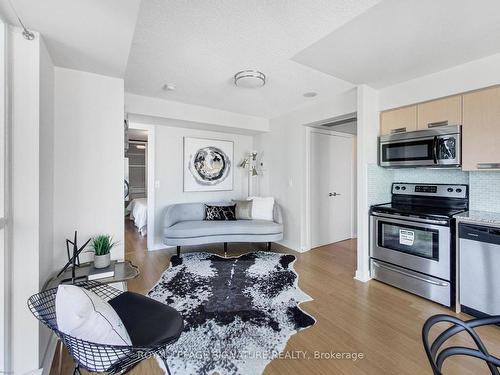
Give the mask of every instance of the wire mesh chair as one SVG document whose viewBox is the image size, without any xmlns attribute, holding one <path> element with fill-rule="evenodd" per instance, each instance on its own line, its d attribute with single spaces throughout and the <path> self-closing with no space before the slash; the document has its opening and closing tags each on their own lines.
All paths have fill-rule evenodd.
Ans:
<svg viewBox="0 0 500 375">
<path fill-rule="evenodd" d="M 28 306 L 34 316 L 53 331 L 66 347 L 75 361 L 75 369 L 73 374 L 80 374 L 80 368 L 95 372 L 106 372 L 109 374 L 125 373 L 129 371 L 140 362 L 145 359 L 164 353 L 167 345 L 177 340 L 177 337 L 168 342 L 163 342 L 159 345 L 148 347 L 120 346 L 100 344 L 82 340 L 59 331 L 56 319 L 55 301 L 57 288 L 53 288 L 31 296 L 28 300 Z M 93 292 L 107 302 L 123 293 L 123 292 L 108 285 L 102 284 L 95 281 L 85 281 L 74 284 Z M 170 374 L 168 367 L 165 360 L 165 364 L 168 374 Z"/>
<path fill-rule="evenodd" d="M 483 360 L 487 365 L 492 375 L 499 375 L 500 360 L 490 354 L 474 328 L 487 325 L 496 325 L 500 324 L 500 316 L 494 316 L 466 321 L 448 315 L 440 314 L 431 317 L 425 322 L 422 331 L 423 344 L 434 375 L 443 375 L 442 370 L 443 363 L 447 358 L 458 355 L 474 357 Z M 454 336 L 462 331 L 466 331 L 471 337 L 478 349 L 459 346 L 454 346 L 441 349 L 447 340 Z M 429 333 L 432 327 L 440 322 L 447 322 L 453 324 L 435 338 L 431 345 L 429 342 Z"/>
</svg>

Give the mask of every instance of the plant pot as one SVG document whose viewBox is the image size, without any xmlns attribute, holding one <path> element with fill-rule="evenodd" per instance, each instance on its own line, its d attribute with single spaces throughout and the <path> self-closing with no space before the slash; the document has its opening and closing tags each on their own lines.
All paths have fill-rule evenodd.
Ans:
<svg viewBox="0 0 500 375">
<path fill-rule="evenodd" d="M 94 258 L 94 267 L 97 268 L 105 268 L 109 266 L 110 264 L 110 253 L 103 255 L 95 255 Z"/>
</svg>

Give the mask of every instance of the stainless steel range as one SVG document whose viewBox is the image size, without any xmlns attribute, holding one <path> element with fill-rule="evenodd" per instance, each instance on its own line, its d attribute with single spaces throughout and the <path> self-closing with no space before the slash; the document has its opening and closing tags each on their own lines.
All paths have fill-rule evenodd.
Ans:
<svg viewBox="0 0 500 375">
<path fill-rule="evenodd" d="M 455 241 L 453 216 L 468 209 L 468 185 L 393 183 L 392 188 L 392 203 L 372 206 L 370 213 L 371 234 L 370 255 L 371 276 L 376 279 L 447 306 L 454 300 L 454 267 Z"/>
</svg>

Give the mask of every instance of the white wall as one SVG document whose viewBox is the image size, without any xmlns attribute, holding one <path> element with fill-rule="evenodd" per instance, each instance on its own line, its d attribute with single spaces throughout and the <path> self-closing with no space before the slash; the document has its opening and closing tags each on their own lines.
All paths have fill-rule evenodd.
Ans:
<svg viewBox="0 0 500 375">
<path fill-rule="evenodd" d="M 11 172 L 9 189 L 11 193 L 10 217 L 8 217 L 10 270 L 8 277 L 11 297 L 8 326 L 10 333 L 7 352 L 10 370 L 16 373 L 23 373 L 36 370 L 41 366 L 50 336 L 49 331 L 40 325 L 28 310 L 26 303 L 29 296 L 38 292 L 53 271 L 53 217 L 52 213 L 53 197 L 53 151 L 54 107 L 54 66 L 43 41 L 37 32 L 33 41 L 28 41 L 22 37 L 20 28 L 9 27 L 8 34 L 10 77 L 9 103 L 11 112 L 10 143 Z"/>
<path fill-rule="evenodd" d="M 142 116 L 151 117 L 154 119 L 166 118 L 165 119 L 185 121 L 200 124 L 208 130 L 225 131 L 224 128 L 231 129 L 246 130 L 254 133 L 269 130 L 269 122 L 267 119 L 225 111 L 201 106 L 149 97 L 128 93 L 125 94 L 126 113 Z"/>
<path fill-rule="evenodd" d="M 500 54 L 496 54 L 491 56 L 464 64 L 439 72 L 404 82 L 380 90 L 380 110 L 388 109 L 451 95 L 494 85 L 500 84 Z"/>
<path fill-rule="evenodd" d="M 6 138 L 7 132 L 7 112 L 5 107 L 7 90 L 6 83 L 6 42 L 7 28 L 4 22 L 0 18 L 0 217 L 5 218 L 8 211 L 7 207 L 10 201 L 8 196 L 9 192 L 6 188 L 6 179 L 9 167 L 6 161 L 8 143 Z M 7 229 L 4 222 L 3 228 L 0 228 L 0 371 L 6 371 L 8 359 L 7 353 L 8 339 L 8 322 L 10 321 L 7 306 L 10 306 L 9 293 L 8 294 L 9 281 L 8 277 L 9 273 L 7 250 L 9 247 L 7 242 L 8 238 L 5 234 Z"/>
<path fill-rule="evenodd" d="M 356 279 L 363 281 L 369 280 L 369 212 L 370 204 L 369 189 L 371 184 L 376 184 L 379 182 L 369 180 L 368 168 L 370 164 L 377 162 L 377 138 L 379 131 L 379 99 L 377 91 L 365 85 L 360 85 L 357 90 L 358 96 L 357 102 L 358 122 L 357 163 L 357 184 L 358 188 L 357 195 L 357 218 L 358 222 L 357 229 L 358 233 L 357 250 L 357 262 Z"/>
<path fill-rule="evenodd" d="M 155 243 L 160 245 L 162 236 L 164 210 L 166 206 L 176 203 L 222 201 L 245 198 L 247 197 L 247 171 L 236 166 L 243 159 L 246 154 L 253 150 L 253 136 L 199 130 L 157 125 L 155 129 L 155 179 L 159 182 L 159 186 L 155 191 Z M 195 137 L 234 141 L 234 160 L 233 164 L 234 182 L 232 191 L 202 192 L 183 192 L 183 137 Z"/>
<path fill-rule="evenodd" d="M 124 259 L 123 191 L 124 151 L 123 147 L 124 127 L 124 83 L 121 79 L 56 67 L 55 72 L 55 99 L 54 184 L 54 266 L 59 267 L 66 263 L 65 238 L 72 238 L 74 230 L 78 230 L 80 245 L 90 237 L 100 233 L 111 234 L 118 243 L 111 253 L 113 259 Z"/>
<path fill-rule="evenodd" d="M 19 29 L 11 28 L 9 32 L 9 57 L 12 89 L 10 95 L 12 128 L 11 139 L 12 148 L 11 153 L 12 166 L 11 185 L 11 197 L 12 211 L 9 224 L 11 243 L 10 253 L 11 259 L 11 331 L 10 352 L 11 370 L 18 374 L 33 371 L 39 367 L 39 323 L 31 314 L 26 305 L 27 298 L 38 291 L 39 283 L 39 245 L 39 132 L 40 94 L 39 79 L 40 37 L 36 34 L 36 39 L 30 42 L 23 38 Z"/>
<path fill-rule="evenodd" d="M 260 179 L 258 189 L 260 195 L 269 196 L 274 196 L 282 207 L 284 223 L 284 234 L 283 245 L 298 251 L 308 250 L 309 243 L 307 230 L 306 183 L 307 164 L 306 155 L 306 125 L 354 112 L 356 112 L 356 90 L 351 90 L 339 96 L 322 100 L 314 100 L 309 104 L 291 113 L 281 116 L 270 121 L 270 132 L 255 136 L 255 149 L 263 153 L 264 169 L 264 174 Z"/>
<path fill-rule="evenodd" d="M 40 89 L 39 93 L 40 103 L 39 141 L 40 145 L 39 152 L 39 249 L 40 254 L 39 259 L 39 274 L 38 285 L 40 291 L 54 270 L 53 259 L 54 244 L 53 237 L 53 226 L 54 214 L 53 210 L 54 178 L 54 65 L 42 38 L 40 44 Z M 51 333 L 49 329 L 43 325 L 40 325 L 39 348 L 39 354 L 40 360 L 44 359 Z"/>
</svg>

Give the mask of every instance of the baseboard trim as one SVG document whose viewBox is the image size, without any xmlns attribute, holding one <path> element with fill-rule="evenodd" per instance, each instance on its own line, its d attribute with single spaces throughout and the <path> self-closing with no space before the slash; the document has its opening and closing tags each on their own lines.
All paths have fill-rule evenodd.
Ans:
<svg viewBox="0 0 500 375">
<path fill-rule="evenodd" d="M 371 280 L 371 276 L 370 276 L 369 272 L 365 271 L 365 272 L 358 270 L 357 270 L 355 274 L 354 279 L 359 281 L 362 282 L 367 282 Z"/>
<path fill-rule="evenodd" d="M 148 248 L 148 251 L 154 251 L 168 249 L 175 248 L 175 246 L 169 246 L 162 243 L 155 243 L 152 248 Z"/>
<path fill-rule="evenodd" d="M 50 336 L 45 352 L 42 363 L 42 367 L 40 370 L 40 374 L 45 375 L 49 375 L 56 350 L 57 346 L 58 340 L 56 335 L 52 333 Z"/>
</svg>

